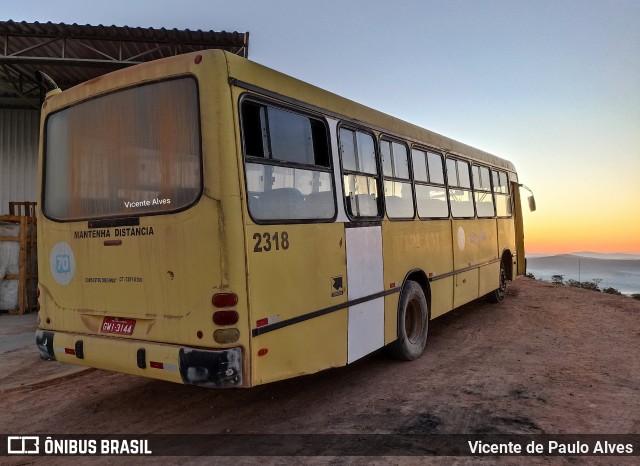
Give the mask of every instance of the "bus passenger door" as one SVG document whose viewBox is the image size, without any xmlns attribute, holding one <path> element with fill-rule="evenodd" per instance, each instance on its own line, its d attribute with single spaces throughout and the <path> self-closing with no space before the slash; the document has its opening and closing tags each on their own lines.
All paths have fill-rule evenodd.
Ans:
<svg viewBox="0 0 640 466">
<path fill-rule="evenodd" d="M 347 286 L 349 302 L 365 298 L 364 302 L 348 307 L 348 364 L 384 346 L 384 296 L 373 299 L 365 299 L 384 290 L 383 276 L 382 231 L 380 223 L 376 223 L 370 226 L 354 226 L 358 224 L 345 223 L 346 252 L 347 264 Z"/>
</svg>

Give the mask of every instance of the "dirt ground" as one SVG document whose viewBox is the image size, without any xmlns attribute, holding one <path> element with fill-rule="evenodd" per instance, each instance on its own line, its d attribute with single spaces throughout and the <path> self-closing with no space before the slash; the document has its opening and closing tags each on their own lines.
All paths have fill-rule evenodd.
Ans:
<svg viewBox="0 0 640 466">
<path fill-rule="evenodd" d="M 47 434 L 294 433 L 298 434 L 455 433 L 640 434 L 640 302 L 627 297 L 610 295 L 521 278 L 509 283 L 506 300 L 496 306 L 479 300 L 431 321 L 426 352 L 414 362 L 397 362 L 379 352 L 344 368 L 249 389 L 215 390 L 181 385 L 95 370 L 31 387 L 13 389 L 0 394 L 0 432 L 13 435 L 40 433 Z M 451 457 L 447 458 L 411 457 L 304 457 L 282 458 L 248 456 L 237 458 L 135 458 L 135 463 L 162 464 L 443 464 L 634 464 L 634 458 Z M 1 464 L 129 464 L 131 460 L 108 458 L 4 458 L 0 458 Z M 25 358 L 26 371 L 55 362 L 40 361 L 35 353 Z"/>
<path fill-rule="evenodd" d="M 35 345 L 35 330 L 38 324 L 37 313 L 21 315 L 9 315 L 5 313 L 0 313 L 0 393 L 7 391 L 34 384 L 46 384 L 52 379 L 57 379 L 61 377 L 70 377 L 74 374 L 88 369 L 75 365 L 59 363 L 47 363 L 39 358 Z"/>
</svg>

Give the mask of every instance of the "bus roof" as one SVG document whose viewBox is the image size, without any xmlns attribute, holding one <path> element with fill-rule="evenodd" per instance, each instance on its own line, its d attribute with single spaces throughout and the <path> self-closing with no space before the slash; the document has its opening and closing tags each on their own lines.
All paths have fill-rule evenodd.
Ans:
<svg viewBox="0 0 640 466">
<path fill-rule="evenodd" d="M 248 85 L 281 97 L 288 98 L 323 111 L 338 115 L 365 126 L 427 146 L 448 153 L 462 156 L 516 173 L 515 166 L 509 161 L 468 145 L 355 102 L 305 82 L 233 54 L 218 50 L 209 50 L 207 54 L 224 54 L 227 62 L 229 78 L 241 86 Z"/>
</svg>

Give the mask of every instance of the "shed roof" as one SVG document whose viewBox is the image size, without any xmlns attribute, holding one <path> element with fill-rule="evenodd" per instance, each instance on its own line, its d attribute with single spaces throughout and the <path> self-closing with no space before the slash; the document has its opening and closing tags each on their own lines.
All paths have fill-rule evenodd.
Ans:
<svg viewBox="0 0 640 466">
<path fill-rule="evenodd" d="M 41 71 L 52 77 L 62 90 L 114 70 L 144 62 L 184 53 L 207 49 L 222 49 L 246 58 L 248 54 L 249 33 L 145 28 L 140 27 L 66 24 L 0 21 L 0 108 L 40 108 L 41 89 L 35 78 L 36 71 Z"/>
</svg>

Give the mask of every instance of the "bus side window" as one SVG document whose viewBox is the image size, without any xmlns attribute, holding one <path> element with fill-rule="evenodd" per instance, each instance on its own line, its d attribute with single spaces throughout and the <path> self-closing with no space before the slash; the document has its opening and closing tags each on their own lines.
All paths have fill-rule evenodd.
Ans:
<svg viewBox="0 0 640 466">
<path fill-rule="evenodd" d="M 243 137 L 244 147 L 246 156 L 257 157 L 264 158 L 269 152 L 267 137 L 266 120 L 264 107 L 252 102 L 244 102 L 242 115 L 243 119 L 243 128 L 244 132 Z"/>
<path fill-rule="evenodd" d="M 449 200 L 451 207 L 451 213 L 454 218 L 473 218 L 475 214 L 471 189 L 470 175 L 469 174 L 470 167 L 468 162 L 460 160 L 447 158 L 447 171 L 449 191 Z"/>
<path fill-rule="evenodd" d="M 476 165 L 472 165 L 473 180 L 474 198 L 477 214 L 479 218 L 490 218 L 495 216 L 495 210 L 492 190 L 491 187 L 491 180 L 489 168 Z"/>
<path fill-rule="evenodd" d="M 421 219 L 434 218 L 449 218 L 449 211 L 446 189 L 444 179 L 444 171 L 442 155 L 434 152 L 413 149 L 412 154 L 417 210 L 418 208 L 418 215 Z"/>
<path fill-rule="evenodd" d="M 269 221 L 332 220 L 335 216 L 335 207 L 328 141 L 328 131 L 324 122 L 319 119 L 286 109 L 277 107 L 260 102 L 245 100 L 241 106 L 243 147 L 245 156 L 245 169 L 248 209 L 253 219 L 259 221 Z"/>
<path fill-rule="evenodd" d="M 378 183 L 379 177 L 376 160 L 374 138 L 368 133 L 341 127 L 339 134 L 339 144 L 342 161 L 343 177 L 345 193 L 345 201 L 347 212 L 352 218 L 375 218 L 381 216 L 381 207 L 378 192 Z"/>
<path fill-rule="evenodd" d="M 414 213 L 413 195 L 409 175 L 408 150 L 404 144 L 383 139 L 380 144 L 383 166 L 385 201 L 387 214 L 390 219 L 413 219 Z"/>
<path fill-rule="evenodd" d="M 496 213 L 498 217 L 509 217 L 512 215 L 511 204 L 511 200 L 509 190 L 508 177 L 506 173 L 501 171 L 492 170 L 493 190 L 495 198 L 496 208 Z"/>
</svg>

